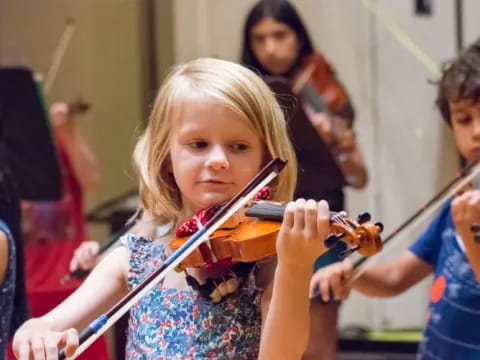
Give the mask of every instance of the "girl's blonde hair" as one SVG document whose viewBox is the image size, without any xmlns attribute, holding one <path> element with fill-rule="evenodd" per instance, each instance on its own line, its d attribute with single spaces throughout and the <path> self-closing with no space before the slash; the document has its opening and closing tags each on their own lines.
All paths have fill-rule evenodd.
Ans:
<svg viewBox="0 0 480 360">
<path fill-rule="evenodd" d="M 182 209 L 181 196 L 171 173 L 169 150 L 172 133 L 183 106 L 190 100 L 210 101 L 227 107 L 247 118 L 260 137 L 265 146 L 268 158 L 279 157 L 288 161 L 286 168 L 281 172 L 272 184 L 272 201 L 289 201 L 292 197 L 296 182 L 297 170 L 296 157 L 288 136 L 286 123 L 282 111 L 268 86 L 252 71 L 236 63 L 212 58 L 200 58 L 174 68 L 161 87 L 156 97 L 147 127 L 137 143 L 134 152 L 134 165 L 139 177 L 141 206 L 151 214 L 158 224 L 163 224 L 178 221 Z"/>
</svg>

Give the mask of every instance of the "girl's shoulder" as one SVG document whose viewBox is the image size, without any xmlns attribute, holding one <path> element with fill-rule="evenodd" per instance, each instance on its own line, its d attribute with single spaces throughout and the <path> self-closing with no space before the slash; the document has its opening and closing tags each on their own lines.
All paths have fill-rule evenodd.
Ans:
<svg viewBox="0 0 480 360">
<path fill-rule="evenodd" d="M 142 281 L 165 261 L 167 257 L 167 252 L 165 242 L 165 240 L 148 237 L 138 236 L 127 232 L 120 240 L 124 248 L 128 249 L 130 254 L 129 261 L 128 282 L 129 286 L 134 287 Z"/>
</svg>

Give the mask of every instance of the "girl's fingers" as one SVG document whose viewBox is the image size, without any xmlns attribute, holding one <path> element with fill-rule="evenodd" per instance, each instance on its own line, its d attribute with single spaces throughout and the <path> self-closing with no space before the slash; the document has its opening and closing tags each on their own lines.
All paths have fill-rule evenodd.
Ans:
<svg viewBox="0 0 480 360">
<path fill-rule="evenodd" d="M 293 231 L 298 232 L 302 232 L 305 226 L 305 207 L 306 201 L 301 198 L 295 201 L 294 219 L 293 230 Z"/>
<path fill-rule="evenodd" d="M 72 356 L 75 352 L 79 345 L 78 333 L 76 329 L 71 328 L 65 331 L 56 333 L 57 339 L 57 354 L 59 349 L 65 348 L 65 354 L 67 357 Z"/>
<path fill-rule="evenodd" d="M 18 341 L 14 341 L 13 347 L 13 351 L 17 360 L 29 360 L 30 350 L 29 344 L 27 340 L 16 340 Z"/>
<path fill-rule="evenodd" d="M 317 205 L 316 201 L 312 200 L 308 200 L 305 204 L 304 217 L 306 236 L 309 238 L 317 239 L 317 213 L 318 213 L 317 209 Z"/>
<path fill-rule="evenodd" d="M 317 205 L 317 230 L 318 234 L 322 241 L 325 239 L 329 232 L 330 226 L 330 215 L 328 203 L 324 200 L 321 200 Z"/>
<path fill-rule="evenodd" d="M 42 338 L 36 336 L 31 339 L 31 347 L 33 355 L 35 360 L 45 360 L 45 351 L 44 344 Z"/>
<path fill-rule="evenodd" d="M 58 360 L 58 349 L 57 342 L 55 336 L 51 335 L 53 336 L 46 336 L 43 341 L 44 341 L 45 348 L 46 352 L 46 359 L 49 360 Z"/>
<path fill-rule="evenodd" d="M 72 356 L 75 352 L 79 345 L 79 336 L 77 330 L 73 329 L 69 329 L 64 332 L 64 337 L 66 344 L 65 354 L 68 356 Z"/>
<path fill-rule="evenodd" d="M 283 221 L 282 222 L 282 226 L 283 226 L 289 229 L 293 228 L 294 223 L 295 203 L 293 202 L 289 202 L 286 207 L 284 213 Z"/>
</svg>

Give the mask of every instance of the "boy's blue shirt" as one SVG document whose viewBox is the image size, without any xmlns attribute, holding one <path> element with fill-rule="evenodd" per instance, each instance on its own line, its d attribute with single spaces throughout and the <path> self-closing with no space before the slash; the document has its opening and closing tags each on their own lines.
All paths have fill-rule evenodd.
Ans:
<svg viewBox="0 0 480 360">
<path fill-rule="evenodd" d="M 430 301 L 428 321 L 424 333 L 424 337 L 419 347 L 418 359 L 443 359 L 450 360 L 457 359 L 466 360 L 480 359 L 480 286 L 469 263 L 464 250 L 462 241 L 456 232 L 450 210 L 451 202 L 448 202 L 427 229 L 410 248 L 411 252 L 424 261 L 432 265 L 434 277 L 434 285 Z"/>
</svg>

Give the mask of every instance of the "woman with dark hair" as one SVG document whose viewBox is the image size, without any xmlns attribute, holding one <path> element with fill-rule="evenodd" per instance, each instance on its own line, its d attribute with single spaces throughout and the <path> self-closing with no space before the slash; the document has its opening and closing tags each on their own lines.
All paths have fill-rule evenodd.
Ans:
<svg viewBox="0 0 480 360">
<path fill-rule="evenodd" d="M 280 95 L 289 94 L 297 98 L 300 105 L 291 110 L 291 96 L 278 96 L 279 103 L 289 110 L 286 117 L 289 122 L 290 133 L 297 155 L 299 167 L 298 180 L 295 197 L 328 201 L 330 209 L 337 211 L 344 209 L 344 197 L 343 188 L 348 185 L 358 189 L 363 188 L 367 181 L 367 173 L 353 130 L 354 111 L 345 89 L 336 77 L 332 68 L 323 55 L 314 50 L 310 37 L 298 13 L 289 1 L 283 0 L 262 0 L 255 4 L 248 14 L 243 33 L 243 48 L 241 58 L 243 64 L 257 71 L 271 87 L 273 91 Z M 338 313 L 338 304 L 325 305 L 316 300 L 312 302 L 311 319 L 311 342 L 303 359 L 334 359 L 336 352 L 336 325 Z M 316 261 L 315 270 L 337 260 L 334 256 L 329 258 L 324 256 Z"/>
<path fill-rule="evenodd" d="M 8 170 L 0 167 L 0 360 L 5 359 L 6 351 L 8 340 L 16 330 L 27 318 L 27 301 L 24 284 L 23 255 L 20 226 L 20 207 L 14 186 L 9 176 Z"/>
</svg>

